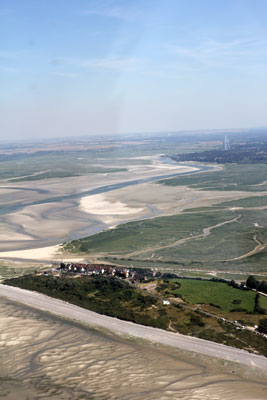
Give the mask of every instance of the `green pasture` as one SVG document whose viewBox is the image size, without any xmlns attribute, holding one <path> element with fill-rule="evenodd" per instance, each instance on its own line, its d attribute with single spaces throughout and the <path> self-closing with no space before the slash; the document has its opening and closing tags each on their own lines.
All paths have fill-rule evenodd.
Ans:
<svg viewBox="0 0 267 400">
<path fill-rule="evenodd" d="M 265 296 L 261 295 L 260 298 L 259 303 L 260 307 L 267 311 L 267 296 Z"/>
<path fill-rule="evenodd" d="M 210 269 L 220 271 L 240 271 L 244 273 L 254 271 L 259 273 L 266 270 L 267 249 L 243 259 L 233 260 L 250 252 L 257 246 L 256 238 L 263 243 L 267 243 L 267 214 L 265 210 L 225 210 L 221 210 L 217 212 L 193 213 L 195 214 L 185 213 L 180 215 L 161 217 L 123 224 L 115 228 L 92 236 L 67 243 L 64 247 L 65 250 L 76 253 L 104 253 L 108 256 L 116 255 L 131 259 L 124 260 L 124 264 L 149 263 L 151 267 L 159 265 L 166 268 L 172 266 L 178 269 L 182 267 L 190 267 L 190 269 Z M 210 227 L 226 221 L 232 220 L 237 217 L 236 221 L 211 229 L 209 235 L 197 237 L 203 233 L 203 228 Z M 188 240 L 175 244 L 177 240 L 189 238 Z M 141 252 L 132 255 L 137 251 Z"/>
<path fill-rule="evenodd" d="M 218 307 L 222 310 L 228 312 L 237 308 L 246 310 L 248 312 L 253 312 L 255 304 L 255 292 L 249 291 L 243 291 L 229 286 L 225 283 L 208 281 L 202 281 L 187 279 L 175 279 L 170 281 L 178 282 L 181 286 L 180 288 L 173 291 L 173 293 L 179 295 L 187 302 L 193 304 L 210 304 Z"/>
<path fill-rule="evenodd" d="M 204 214 L 202 215 L 214 215 L 221 216 L 224 221 L 228 220 L 240 215 L 240 218 L 235 222 L 229 223 L 219 227 L 212 229 L 207 237 L 192 239 L 180 245 L 168 248 L 157 250 L 153 252 L 155 258 L 160 257 L 171 259 L 177 259 L 177 256 L 182 263 L 188 260 L 195 260 L 203 262 L 208 261 L 223 261 L 242 256 L 255 248 L 257 244 L 254 239 L 255 234 L 259 240 L 265 243 L 267 239 L 267 212 L 258 210 L 238 210 L 229 217 L 229 212 L 224 212 Z M 150 257 L 152 252 L 142 254 L 143 257 Z M 255 226 L 256 223 L 260 226 Z"/>
<path fill-rule="evenodd" d="M 267 213 L 263 210 L 239 210 L 235 212 L 224 210 L 216 213 L 185 214 L 167 217 L 162 217 L 124 224 L 110 230 L 85 238 L 67 243 L 64 247 L 67 251 L 78 253 L 105 253 L 110 255 L 114 254 L 122 256 L 138 251 L 143 251 L 133 256 L 136 262 L 148 261 L 156 267 L 157 263 L 176 264 L 177 268 L 182 265 L 193 268 L 226 270 L 257 271 L 265 271 L 266 265 L 267 250 L 265 249 L 259 253 L 244 259 L 236 260 L 231 259 L 242 256 L 255 248 L 257 244 L 254 239 L 255 235 L 260 240 L 265 243 L 267 239 L 267 229 L 260 226 L 267 226 Z M 237 221 L 212 229 L 207 237 L 193 238 L 202 233 L 202 229 L 234 218 L 240 216 Z M 174 243 L 178 240 L 189 237 L 190 239 L 175 246 L 165 247 Z"/>
<path fill-rule="evenodd" d="M 171 186 L 187 186 L 204 190 L 219 190 L 236 191 L 236 190 L 257 192 L 258 191 L 267 191 L 267 185 L 266 179 L 267 173 L 267 164 L 244 164 L 240 165 L 236 164 L 226 164 L 219 170 L 199 173 L 160 181 L 159 183 Z"/>
<path fill-rule="evenodd" d="M 254 208 L 255 207 L 266 207 L 267 205 L 267 196 L 265 195 L 259 195 L 257 196 L 253 196 L 249 197 L 220 203 L 213 206 L 193 208 L 185 209 L 184 212 L 189 212 L 187 213 L 194 212 L 211 212 L 211 211 L 215 212 L 219 212 L 227 208 L 234 207 Z"/>
<path fill-rule="evenodd" d="M 211 149 L 217 146 L 217 142 L 190 142 L 186 143 L 176 138 L 168 138 L 164 141 L 156 137 L 152 139 L 145 139 L 133 140 L 129 143 L 125 139 L 97 141 L 82 141 L 77 144 L 82 148 L 83 144 L 85 149 L 75 149 L 76 141 L 73 142 L 74 148 L 66 150 L 51 151 L 44 146 L 42 151 L 34 152 L 35 146 L 40 147 L 40 145 L 34 143 L 27 146 L 33 151 L 27 154 L 22 154 L 20 149 L 16 154 L 16 148 L 12 149 L 14 153 L 9 160 L 1 155 L 1 145 L 0 148 L 0 179 L 9 179 L 13 182 L 28 181 L 33 181 L 51 178 L 60 178 L 99 173 L 118 172 L 127 169 L 127 165 L 136 165 L 151 164 L 151 160 L 141 157 L 162 154 L 168 154 L 189 152 L 193 150 L 200 151 L 207 148 Z M 86 149 L 87 146 L 92 146 L 92 149 Z"/>
<path fill-rule="evenodd" d="M 39 270 L 46 268 L 48 268 L 41 265 L 39 266 L 37 265 L 33 267 L 12 267 L 4 264 L 0 264 L 0 281 L 5 279 L 14 278 L 27 274 L 33 273 L 34 271 Z"/>
<path fill-rule="evenodd" d="M 72 152 L 74 153 L 55 154 L 51 153 L 47 154 L 26 156 L 18 159 L 3 161 L 0 162 L 0 179 L 9 179 L 10 182 L 31 181 L 54 178 L 62 178 L 90 174 L 117 172 L 124 171 L 127 169 L 119 165 L 120 166 L 110 165 L 102 165 L 97 163 L 97 158 L 92 156 L 89 152 Z"/>
<path fill-rule="evenodd" d="M 84 252 L 88 253 L 97 252 L 106 252 L 116 254 L 125 254 L 140 250 L 144 250 L 156 246 L 163 246 L 171 244 L 180 239 L 186 238 L 191 235 L 196 235 L 201 234 L 203 228 L 216 224 L 222 221 L 226 218 L 230 219 L 234 217 L 231 212 L 225 212 L 225 215 L 193 215 L 189 217 L 186 214 L 163 217 L 159 217 L 120 225 L 113 229 L 108 230 L 92 236 L 67 243 L 64 247 L 66 250 L 74 252 Z"/>
<path fill-rule="evenodd" d="M 258 195 L 260 196 L 253 196 L 241 199 L 225 202 L 220 203 L 219 206 L 222 207 L 260 207 L 267 206 L 267 197 L 266 195 L 262 196 Z"/>
</svg>

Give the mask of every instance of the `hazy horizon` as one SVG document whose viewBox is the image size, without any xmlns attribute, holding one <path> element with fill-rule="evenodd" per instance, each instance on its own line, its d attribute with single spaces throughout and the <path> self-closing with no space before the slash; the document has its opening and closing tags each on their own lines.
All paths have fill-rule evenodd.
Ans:
<svg viewBox="0 0 267 400">
<path fill-rule="evenodd" d="M 263 0 L 235 0 L 218 3 L 210 0 L 199 1 L 149 0 L 145 2 L 138 0 L 105 0 L 101 1 L 89 0 L 66 1 L 60 0 L 38 2 L 31 0 L 1 0 L 0 5 L 0 63 L 1 105 L 0 118 L 1 140 L 16 140 L 61 137 L 148 134 L 161 132 L 232 129 L 249 129 L 267 126 L 266 106 L 267 72 L 267 29 L 266 21 L 267 3 Z"/>
</svg>

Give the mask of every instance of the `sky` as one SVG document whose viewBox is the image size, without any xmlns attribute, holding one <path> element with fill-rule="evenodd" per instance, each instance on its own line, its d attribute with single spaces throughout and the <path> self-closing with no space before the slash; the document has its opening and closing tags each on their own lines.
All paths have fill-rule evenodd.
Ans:
<svg viewBox="0 0 267 400">
<path fill-rule="evenodd" d="M 0 0 L 0 139 L 34 139 L 56 137 L 155 132 L 213 129 L 242 129 L 267 126 L 267 0 L 56 0 Z"/>
</svg>

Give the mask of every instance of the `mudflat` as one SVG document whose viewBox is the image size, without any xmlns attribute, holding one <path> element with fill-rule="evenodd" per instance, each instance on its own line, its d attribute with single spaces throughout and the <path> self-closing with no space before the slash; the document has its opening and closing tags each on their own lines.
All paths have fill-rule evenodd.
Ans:
<svg viewBox="0 0 267 400">
<path fill-rule="evenodd" d="M 146 178 L 148 179 L 165 174 L 192 172 L 197 168 L 178 165 L 166 165 L 156 158 L 154 164 L 130 168 L 127 172 L 94 175 L 89 177 L 81 176 L 73 178 L 49 179 L 18 184 L 2 183 L 0 189 L 2 213 L 0 217 L 1 234 L 0 239 L 0 259 L 35 260 L 43 261 L 60 260 L 63 255 L 56 253 L 59 249 L 57 245 L 70 240 L 92 235 L 119 224 L 131 221 L 165 215 L 179 214 L 186 208 L 206 206 L 219 202 L 246 197 L 252 195 L 250 193 L 235 191 L 230 192 L 216 191 L 205 191 L 184 187 L 172 187 L 149 182 L 112 190 L 99 194 L 87 194 L 87 192 L 106 185 L 120 184 L 124 182 Z"/>
<path fill-rule="evenodd" d="M 262 400 L 266 398 L 267 388 L 264 370 L 253 367 L 247 369 L 238 364 L 155 344 L 148 344 L 141 341 L 131 340 L 102 331 L 89 328 L 28 307 L 3 298 L 1 298 L 0 327 L 0 387 L 4 399 L 13 400 L 39 399 L 91 399 L 150 400 L 154 399 L 209 400 L 227 399 Z"/>
</svg>

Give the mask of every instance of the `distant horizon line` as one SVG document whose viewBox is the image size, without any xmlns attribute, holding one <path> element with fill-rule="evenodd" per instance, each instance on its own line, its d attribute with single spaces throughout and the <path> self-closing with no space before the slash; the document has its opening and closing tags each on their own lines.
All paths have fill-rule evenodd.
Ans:
<svg viewBox="0 0 267 400">
<path fill-rule="evenodd" d="M 72 140 L 91 139 L 112 138 L 118 137 L 126 139 L 127 138 L 133 138 L 133 136 L 151 136 L 162 135 L 167 136 L 189 134 L 202 134 L 225 133 L 230 134 L 228 133 L 248 132 L 252 130 L 261 131 L 267 129 L 267 125 L 262 127 L 236 128 L 226 128 L 200 129 L 161 131 L 153 131 L 133 132 L 117 133 L 95 134 L 91 134 L 75 136 L 72 135 L 68 136 L 41 137 L 37 139 L 38 138 L 18 138 L 0 139 L 0 143 L 29 142 L 34 143 L 56 141 Z"/>
</svg>

